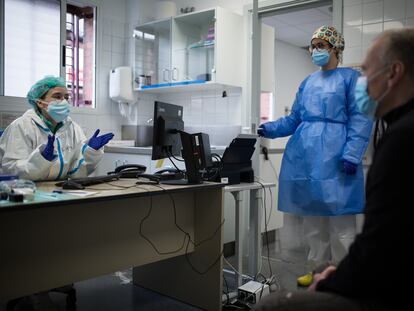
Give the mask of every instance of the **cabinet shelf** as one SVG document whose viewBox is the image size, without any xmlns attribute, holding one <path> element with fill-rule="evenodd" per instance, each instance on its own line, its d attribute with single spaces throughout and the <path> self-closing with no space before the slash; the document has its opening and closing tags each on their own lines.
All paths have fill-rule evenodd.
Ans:
<svg viewBox="0 0 414 311">
<path fill-rule="evenodd" d="M 213 82 L 209 82 L 202 83 L 196 83 L 181 85 L 169 85 L 151 88 L 139 89 L 135 89 L 139 92 L 151 94 L 159 94 L 179 92 L 194 92 L 198 91 L 219 90 L 225 90 L 227 91 L 231 89 L 240 89 L 237 87 L 231 86 Z"/>
<path fill-rule="evenodd" d="M 200 48 L 213 48 L 215 44 L 213 40 L 212 42 L 210 41 L 205 41 L 205 42 L 198 44 L 191 45 L 188 47 L 187 48 L 188 50 Z"/>
</svg>

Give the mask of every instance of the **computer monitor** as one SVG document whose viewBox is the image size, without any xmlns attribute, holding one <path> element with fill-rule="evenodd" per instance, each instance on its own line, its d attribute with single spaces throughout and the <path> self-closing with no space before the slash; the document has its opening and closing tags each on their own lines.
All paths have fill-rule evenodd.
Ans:
<svg viewBox="0 0 414 311">
<path fill-rule="evenodd" d="M 155 100 L 153 122 L 154 122 L 153 131 L 152 160 L 167 158 L 174 156 L 181 156 L 181 143 L 179 131 L 184 131 L 183 112 L 183 107 L 158 101 Z"/>
<path fill-rule="evenodd" d="M 183 107 L 162 102 L 156 101 L 154 108 L 154 124 L 153 137 L 152 160 L 167 158 L 171 158 L 176 156 L 180 156 L 184 159 L 186 170 L 186 178 L 182 180 L 173 180 L 163 181 L 163 183 L 174 184 L 197 184 L 202 183 L 200 171 L 212 165 L 209 138 L 207 134 L 203 133 L 197 133 L 191 134 L 184 131 L 183 112 Z"/>
</svg>

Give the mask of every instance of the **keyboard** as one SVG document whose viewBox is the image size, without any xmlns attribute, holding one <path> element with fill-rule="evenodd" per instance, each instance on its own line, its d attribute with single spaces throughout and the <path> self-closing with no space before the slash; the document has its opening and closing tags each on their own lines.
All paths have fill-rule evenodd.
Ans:
<svg viewBox="0 0 414 311">
<path fill-rule="evenodd" d="M 71 183 L 75 183 L 84 186 L 88 186 L 92 185 L 99 184 L 116 180 L 118 180 L 120 176 L 119 174 L 112 174 L 108 175 L 105 175 L 95 176 L 80 178 L 75 178 L 64 181 L 59 182 L 54 185 L 61 187 L 64 186 L 69 180 Z"/>
</svg>

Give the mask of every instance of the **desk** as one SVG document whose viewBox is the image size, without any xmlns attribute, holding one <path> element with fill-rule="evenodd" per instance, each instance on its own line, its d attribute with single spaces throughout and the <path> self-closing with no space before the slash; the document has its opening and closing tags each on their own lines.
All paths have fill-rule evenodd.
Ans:
<svg viewBox="0 0 414 311">
<path fill-rule="evenodd" d="M 262 183 L 255 182 L 251 183 L 244 183 L 226 186 L 224 191 L 231 193 L 235 200 L 235 249 L 236 265 L 235 267 L 241 274 L 243 266 L 243 256 L 242 252 L 243 244 L 243 231 L 244 227 L 243 214 L 241 210 L 243 199 L 241 192 L 246 191 L 250 191 L 249 226 L 249 230 L 250 234 L 249 239 L 249 251 L 248 270 L 250 275 L 256 276 L 259 271 L 261 262 L 261 219 L 262 211 L 260 207 L 262 203 L 261 189 L 275 187 L 276 183 Z M 242 275 L 235 273 L 237 289 L 242 283 Z"/>
<path fill-rule="evenodd" d="M 223 185 L 216 183 L 205 183 L 200 185 L 180 186 L 161 185 L 165 190 L 149 185 L 116 190 L 108 184 L 95 185 L 88 188 L 100 189 L 97 194 L 86 198 L 71 197 L 46 199 L 35 202 L 15 204 L 7 206 L 0 204 L 0 302 L 128 268 L 133 266 L 134 283 L 196 306 L 209 310 L 220 310 L 222 293 L 222 261 L 220 256 L 222 252 Z M 189 233 L 196 244 L 205 241 L 197 246 L 188 245 L 188 260 L 199 270 L 203 270 L 212 265 L 211 269 L 203 275 L 196 273 L 190 266 L 185 255 L 186 247 L 181 248 L 178 252 L 161 255 L 140 235 L 140 224 L 144 218 L 143 230 L 160 251 L 166 252 L 178 249 L 183 243 L 184 234 L 174 225 L 173 205 L 169 195 L 174 198 L 178 224 Z M 110 183 L 125 187 L 134 185 L 136 180 L 124 179 Z M 54 183 L 39 183 L 37 188 L 48 192 L 54 189 Z"/>
</svg>

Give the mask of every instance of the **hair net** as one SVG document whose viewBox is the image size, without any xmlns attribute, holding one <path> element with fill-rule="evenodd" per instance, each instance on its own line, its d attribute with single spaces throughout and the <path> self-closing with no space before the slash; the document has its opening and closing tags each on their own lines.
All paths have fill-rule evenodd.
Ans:
<svg viewBox="0 0 414 311">
<path fill-rule="evenodd" d="M 36 100 L 40 98 L 51 89 L 57 87 L 66 87 L 64 79 L 60 77 L 50 76 L 45 76 L 44 78 L 36 82 L 31 88 L 27 94 L 27 99 L 29 103 L 30 104 L 35 107 L 36 105 Z"/>
<path fill-rule="evenodd" d="M 341 61 L 342 59 L 342 54 L 345 47 L 345 43 L 344 38 L 341 33 L 336 30 L 336 28 L 329 26 L 324 25 L 320 27 L 314 32 L 312 36 L 311 41 L 316 38 L 322 39 L 326 41 L 332 45 L 334 47 L 335 47 L 338 53 L 338 60 Z"/>
</svg>

